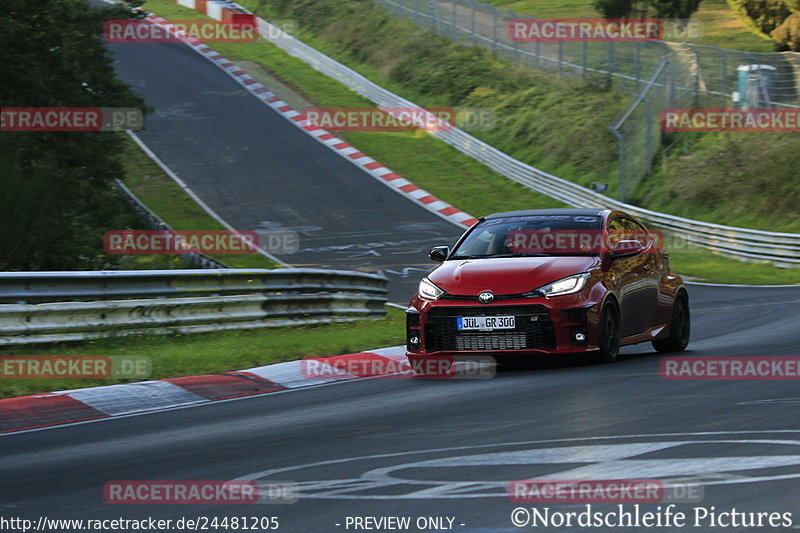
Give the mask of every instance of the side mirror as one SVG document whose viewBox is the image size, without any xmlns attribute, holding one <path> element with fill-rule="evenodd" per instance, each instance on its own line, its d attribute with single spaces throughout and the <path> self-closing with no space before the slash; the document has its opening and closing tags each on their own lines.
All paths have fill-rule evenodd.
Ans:
<svg viewBox="0 0 800 533">
<path fill-rule="evenodd" d="M 644 244 L 638 240 L 622 240 L 615 243 L 609 255 L 611 259 L 615 259 L 632 256 L 637 254 L 644 250 Z"/>
<path fill-rule="evenodd" d="M 434 261 L 442 262 L 446 259 L 450 252 L 449 246 L 437 246 L 433 247 L 429 253 L 429 258 Z"/>
</svg>

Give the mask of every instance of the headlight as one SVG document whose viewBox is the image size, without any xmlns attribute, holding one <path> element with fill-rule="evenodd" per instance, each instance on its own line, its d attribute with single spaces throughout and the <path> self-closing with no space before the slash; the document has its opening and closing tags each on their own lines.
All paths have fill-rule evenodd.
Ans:
<svg viewBox="0 0 800 533">
<path fill-rule="evenodd" d="M 421 298 L 432 301 L 436 300 L 444 294 L 444 291 L 439 288 L 429 280 L 425 278 L 420 281 L 418 292 Z"/>
<path fill-rule="evenodd" d="M 588 273 L 584 273 L 564 278 L 539 288 L 537 291 L 548 297 L 570 294 L 581 291 L 590 275 Z"/>
</svg>

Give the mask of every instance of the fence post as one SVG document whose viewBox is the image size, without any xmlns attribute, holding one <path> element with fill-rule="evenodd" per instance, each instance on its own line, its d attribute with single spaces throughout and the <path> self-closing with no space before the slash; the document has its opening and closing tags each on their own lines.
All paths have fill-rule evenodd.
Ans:
<svg viewBox="0 0 800 533">
<path fill-rule="evenodd" d="M 582 56 L 583 78 L 584 81 L 588 79 L 588 41 L 583 40 L 582 45 Z"/>
<path fill-rule="evenodd" d="M 635 46 L 635 77 L 636 81 L 635 92 L 638 93 L 641 80 L 641 42 L 636 41 Z"/>
<path fill-rule="evenodd" d="M 496 53 L 497 49 L 497 40 L 498 30 L 497 26 L 498 20 L 498 9 L 493 6 L 491 7 L 492 11 L 493 22 L 492 25 L 492 51 Z"/>
<path fill-rule="evenodd" d="M 614 60 L 614 52 L 613 41 L 608 41 L 608 73 L 609 85 L 612 86 L 613 84 Z"/>
<path fill-rule="evenodd" d="M 452 0 L 452 5 L 451 28 L 451 40 L 456 43 L 458 42 L 457 23 L 457 10 L 458 0 Z"/>
<path fill-rule="evenodd" d="M 617 138 L 619 142 L 619 156 L 618 160 L 619 170 L 619 194 L 618 199 L 623 203 L 625 199 L 625 139 L 619 131 L 612 126 L 608 126 L 608 128 Z"/>
<path fill-rule="evenodd" d="M 431 16 L 431 25 L 432 31 L 438 33 L 438 4 L 437 0 L 428 0 L 430 16 Z"/>
<path fill-rule="evenodd" d="M 669 94 L 668 99 L 669 103 L 669 107 L 674 109 L 676 106 L 676 79 L 677 75 L 676 73 L 677 69 L 671 62 L 667 61 L 667 69 L 665 69 L 669 78 Z"/>
<path fill-rule="evenodd" d="M 721 92 L 728 95 L 728 76 L 727 57 L 727 53 L 722 48 L 715 47 L 721 55 L 722 83 Z"/>
<path fill-rule="evenodd" d="M 560 39 L 558 46 L 558 73 L 559 77 L 563 77 L 562 69 L 563 65 L 563 46 L 564 42 Z"/>
<path fill-rule="evenodd" d="M 476 16 L 477 2 L 472 0 L 471 5 L 472 3 L 471 20 L 471 31 L 473 39 L 473 43 L 477 43 L 476 24 Z"/>
<path fill-rule="evenodd" d="M 652 174 L 653 168 L 654 149 L 653 128 L 653 108 L 649 101 L 646 98 L 641 101 L 645 105 L 646 125 L 646 141 L 647 163 L 647 172 Z"/>
</svg>

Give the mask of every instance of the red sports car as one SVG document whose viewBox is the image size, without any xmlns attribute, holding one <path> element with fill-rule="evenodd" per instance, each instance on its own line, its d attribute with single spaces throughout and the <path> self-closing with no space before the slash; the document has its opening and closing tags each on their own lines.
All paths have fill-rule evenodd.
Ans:
<svg viewBox="0 0 800 533">
<path fill-rule="evenodd" d="M 446 245 L 431 249 L 430 258 L 443 264 L 420 282 L 418 293 L 407 308 L 407 357 L 415 368 L 431 358 L 449 357 L 490 356 L 508 363 L 533 355 L 590 352 L 599 363 L 616 361 L 621 346 L 650 341 L 656 350 L 664 352 L 685 350 L 691 333 L 688 294 L 679 275 L 671 271 L 667 253 L 662 247 L 658 232 L 646 229 L 637 219 L 621 211 L 592 209 L 550 209 L 497 213 L 480 219 L 459 239 L 452 250 Z"/>
</svg>

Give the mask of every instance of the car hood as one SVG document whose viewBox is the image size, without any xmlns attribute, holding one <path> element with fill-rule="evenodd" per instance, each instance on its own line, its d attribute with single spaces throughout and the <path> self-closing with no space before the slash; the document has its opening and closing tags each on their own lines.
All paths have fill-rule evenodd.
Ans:
<svg viewBox="0 0 800 533">
<path fill-rule="evenodd" d="M 430 280 L 443 290 L 454 295 L 475 295 L 484 290 L 490 290 L 498 295 L 524 293 L 565 277 L 584 272 L 600 261 L 597 257 L 579 256 L 557 256 L 553 257 L 526 257 L 449 260 L 445 262 L 428 276 Z"/>
</svg>

